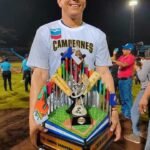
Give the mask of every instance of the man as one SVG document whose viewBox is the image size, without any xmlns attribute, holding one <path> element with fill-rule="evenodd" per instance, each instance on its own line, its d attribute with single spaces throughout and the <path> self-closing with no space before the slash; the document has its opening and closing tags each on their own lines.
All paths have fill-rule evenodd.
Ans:
<svg viewBox="0 0 150 150">
<path fill-rule="evenodd" d="M 119 66 L 118 71 L 118 77 L 119 81 L 118 84 L 120 95 L 122 106 L 122 114 L 125 119 L 130 119 L 131 117 L 132 98 L 132 78 L 134 66 L 135 58 L 132 54 L 131 51 L 135 50 L 134 49 L 134 45 L 132 43 L 128 43 L 124 45 L 122 50 L 123 54 L 124 55 L 120 56 L 118 60 L 113 59 L 113 62 L 117 64 Z M 115 58 L 115 56 L 112 57 Z"/>
<path fill-rule="evenodd" d="M 100 74 L 103 80 L 107 85 L 111 93 L 115 91 L 112 77 L 107 66 L 111 65 L 111 62 L 109 54 L 105 35 L 103 32 L 96 28 L 83 22 L 82 18 L 83 16 L 83 12 L 86 6 L 86 0 L 57 0 L 57 2 L 62 11 L 62 16 L 61 20 L 58 20 L 54 22 L 46 24 L 38 29 L 32 45 L 28 61 L 28 65 L 34 68 L 31 82 L 30 103 L 30 111 L 29 118 L 30 134 L 31 140 L 34 145 L 36 145 L 36 135 L 39 130 L 44 132 L 48 131 L 47 130 L 36 124 L 33 118 L 33 113 L 35 104 L 37 100 L 37 97 L 40 91 L 42 86 L 46 83 L 47 79 L 53 75 L 61 63 L 61 53 L 65 52 L 68 47 L 72 47 L 74 49 L 80 48 L 81 52 L 86 55 L 85 61 L 91 69 L 95 67 L 94 62 L 96 65 L 96 69 Z M 120 138 L 120 134 L 121 130 L 118 116 L 118 112 L 113 108 L 112 115 L 112 122 L 111 131 L 114 131 L 116 135 L 115 142 Z"/>
<path fill-rule="evenodd" d="M 9 88 L 12 92 L 12 89 L 11 76 L 11 65 L 8 61 L 8 58 L 4 58 L 3 62 L 2 62 L 0 67 L 1 67 L 3 79 L 4 81 L 4 88 L 6 92 L 7 90 L 7 82 L 8 80 Z"/>
<path fill-rule="evenodd" d="M 142 114 L 147 113 L 145 112 L 150 111 L 150 107 L 149 109 L 148 106 L 150 95 L 150 83 L 149 83 L 140 101 L 139 106 L 139 110 L 141 113 Z M 148 130 L 147 139 L 146 143 L 145 148 L 144 150 L 149 150 L 150 148 L 150 122 L 149 120 Z"/>
<path fill-rule="evenodd" d="M 25 87 L 25 91 L 28 92 L 28 85 L 30 85 L 31 81 L 31 68 L 27 66 L 27 64 L 28 54 L 25 54 L 25 58 L 22 62 L 22 65 L 23 77 Z"/>
<path fill-rule="evenodd" d="M 131 112 L 131 117 L 133 133 L 131 134 L 125 135 L 124 137 L 125 139 L 135 143 L 140 143 L 141 141 L 140 137 L 143 137 L 142 133 L 140 131 L 139 127 L 138 127 L 140 115 L 140 113 L 138 109 L 138 106 L 141 99 L 148 84 L 150 80 L 150 60 L 144 60 L 146 61 L 139 62 L 139 61 L 135 63 L 135 69 L 138 77 L 141 83 L 141 89 L 136 97 L 136 98 L 132 107 Z"/>
</svg>

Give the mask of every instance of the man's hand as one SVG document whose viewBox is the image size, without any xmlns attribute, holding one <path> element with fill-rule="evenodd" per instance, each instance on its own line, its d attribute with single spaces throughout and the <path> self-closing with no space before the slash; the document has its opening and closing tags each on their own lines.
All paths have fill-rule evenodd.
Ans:
<svg viewBox="0 0 150 150">
<path fill-rule="evenodd" d="M 110 131 L 113 132 L 114 132 L 114 133 L 116 137 L 115 137 L 114 141 L 118 141 L 121 137 L 121 128 L 119 119 L 118 112 L 116 111 L 112 111 L 112 113 L 111 120 L 112 124 L 110 128 Z"/>
<path fill-rule="evenodd" d="M 116 62 L 116 60 L 115 56 L 112 56 L 111 58 L 112 62 Z"/>
<path fill-rule="evenodd" d="M 139 110 L 141 114 L 143 114 L 147 112 L 148 108 L 148 99 L 144 97 L 142 97 L 142 99 L 140 101 L 139 106 Z"/>
<path fill-rule="evenodd" d="M 33 145 L 34 146 L 37 148 L 38 148 L 37 143 L 37 136 L 38 132 L 41 132 L 39 131 L 43 132 L 47 132 L 48 130 L 44 128 L 40 125 L 37 124 L 34 119 L 30 119 L 30 138 L 31 142 Z"/>
</svg>

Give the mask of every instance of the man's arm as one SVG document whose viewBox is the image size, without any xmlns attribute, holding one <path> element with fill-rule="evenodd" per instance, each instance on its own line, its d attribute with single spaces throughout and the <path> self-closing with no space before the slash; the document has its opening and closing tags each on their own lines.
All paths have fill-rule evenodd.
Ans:
<svg viewBox="0 0 150 150">
<path fill-rule="evenodd" d="M 148 106 L 148 99 L 150 96 L 150 83 L 149 83 L 140 101 L 139 106 L 139 112 L 140 110 L 141 114 L 145 114 L 143 113 L 147 112 Z"/>
<path fill-rule="evenodd" d="M 137 68 L 137 72 L 138 78 L 141 79 L 139 80 L 143 82 L 144 81 L 148 78 L 149 68 L 150 63 L 149 62 L 145 62 L 142 66 L 140 70 L 140 66 L 138 70 Z"/>
<path fill-rule="evenodd" d="M 126 62 L 122 62 L 116 59 L 117 57 L 116 58 L 116 53 L 113 53 L 112 60 L 115 64 L 122 68 L 129 66 L 130 64 Z"/>
<path fill-rule="evenodd" d="M 33 116 L 34 108 L 37 101 L 38 94 L 40 93 L 41 89 L 46 82 L 48 78 L 48 70 L 45 69 L 35 68 L 34 67 L 31 81 L 30 98 L 30 102 L 29 123 L 30 135 L 31 141 L 34 146 L 36 146 L 37 136 L 38 131 L 41 131 L 46 132 L 46 129 L 42 128 L 42 126 L 38 125 L 37 124 L 34 119 Z"/>
<path fill-rule="evenodd" d="M 97 65 L 96 69 L 98 73 L 99 71 L 102 80 L 106 85 L 107 89 L 111 92 L 109 93 L 115 93 L 114 82 L 111 74 L 108 67 L 98 67 Z M 111 118 L 112 124 L 110 128 L 110 131 L 115 132 L 116 137 L 114 141 L 116 141 L 120 139 L 121 135 L 121 128 L 119 120 L 118 111 L 117 113 L 117 108 L 113 107 L 112 110 L 112 114 Z"/>
<path fill-rule="evenodd" d="M 113 60 L 113 62 L 122 68 L 129 66 L 129 64 L 125 62 L 121 62 L 116 60 Z"/>
</svg>

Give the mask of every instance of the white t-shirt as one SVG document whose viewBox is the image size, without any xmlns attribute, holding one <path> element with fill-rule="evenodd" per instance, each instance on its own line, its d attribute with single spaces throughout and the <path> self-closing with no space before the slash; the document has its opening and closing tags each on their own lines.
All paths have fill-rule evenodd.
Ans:
<svg viewBox="0 0 150 150">
<path fill-rule="evenodd" d="M 100 30 L 97 28 L 86 23 L 84 23 L 79 27 L 74 28 L 70 28 L 65 25 L 60 21 L 62 20 L 58 20 L 44 25 L 39 28 L 36 33 L 30 52 L 28 60 L 27 65 L 31 67 L 37 67 L 49 70 L 50 76 L 54 74 L 61 63 L 61 53 L 66 51 L 69 47 L 72 47 L 72 49 L 76 49 L 81 51 L 81 53 L 86 55 L 85 60 L 84 58 L 86 65 L 87 63 L 90 69 L 94 69 L 96 64 L 96 66 L 110 66 L 112 65 L 109 52 L 105 34 Z"/>
</svg>

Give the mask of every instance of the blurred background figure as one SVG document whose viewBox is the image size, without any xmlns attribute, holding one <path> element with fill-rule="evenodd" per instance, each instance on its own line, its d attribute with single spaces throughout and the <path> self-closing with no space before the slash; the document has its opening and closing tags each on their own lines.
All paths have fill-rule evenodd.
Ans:
<svg viewBox="0 0 150 150">
<path fill-rule="evenodd" d="M 2 71 L 1 68 L 1 64 L 3 60 L 1 56 L 0 59 L 0 76 Z"/>
<path fill-rule="evenodd" d="M 146 89 L 145 90 L 145 91 L 140 101 L 139 106 L 139 110 L 141 114 L 146 114 L 144 113 L 149 112 L 149 117 L 150 118 L 150 82 L 149 83 Z M 144 150 L 150 150 L 150 119 L 149 118 L 148 131 L 146 143 L 145 148 Z"/>
<path fill-rule="evenodd" d="M 114 82 L 115 90 L 117 92 L 118 89 L 118 77 L 117 77 L 117 74 L 118 74 L 118 65 L 116 63 L 113 62 L 113 65 L 110 67 L 110 72 L 111 72 Z M 113 50 L 113 57 L 115 57 L 114 59 L 118 59 L 119 55 L 118 56 L 119 48 L 116 48 Z M 113 58 L 112 58 L 113 59 Z"/>
<path fill-rule="evenodd" d="M 141 58 L 139 57 L 137 57 L 135 63 L 135 67 L 137 66 L 141 68 L 142 67 Z M 140 84 L 140 81 L 136 71 L 136 69 L 135 69 L 134 78 L 136 86 L 138 84 Z"/>
<path fill-rule="evenodd" d="M 8 82 L 10 91 L 11 90 L 12 91 L 11 76 L 11 65 L 9 61 L 8 62 L 8 58 L 4 57 L 1 59 L 3 59 L 1 65 L 0 65 L 2 73 L 4 84 L 4 88 L 6 92 L 7 90 L 7 80 Z"/>
<path fill-rule="evenodd" d="M 124 138 L 129 141 L 136 143 L 140 143 L 141 142 L 141 138 L 139 137 L 143 137 L 145 136 L 141 133 L 138 124 L 139 126 L 140 113 L 138 109 L 139 103 L 150 80 L 150 60 L 144 60 L 143 62 L 143 59 L 139 58 L 137 59 L 136 60 L 135 65 L 135 69 L 137 76 L 140 81 L 141 85 L 141 89 L 137 95 L 131 110 L 131 114 L 132 126 L 133 133 L 128 135 L 125 135 Z"/>
<path fill-rule="evenodd" d="M 118 64 L 118 85 L 120 97 L 121 103 L 121 105 L 122 119 L 126 120 L 131 119 L 131 115 L 132 99 L 132 78 L 134 70 L 135 57 L 132 53 L 133 50 L 134 52 L 134 45 L 132 43 L 128 43 L 122 46 L 122 54 L 117 60 L 116 55 L 115 51 L 113 54 L 112 60 L 117 66 Z"/>
<path fill-rule="evenodd" d="M 28 58 L 28 54 L 25 54 L 25 57 L 23 61 L 22 62 L 22 67 L 23 77 L 25 89 L 26 92 L 30 91 L 28 89 L 28 85 L 32 84 L 31 83 L 31 68 L 26 65 L 27 63 Z"/>
</svg>

